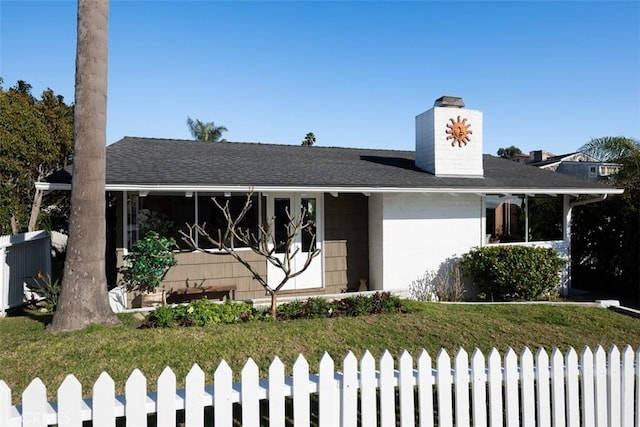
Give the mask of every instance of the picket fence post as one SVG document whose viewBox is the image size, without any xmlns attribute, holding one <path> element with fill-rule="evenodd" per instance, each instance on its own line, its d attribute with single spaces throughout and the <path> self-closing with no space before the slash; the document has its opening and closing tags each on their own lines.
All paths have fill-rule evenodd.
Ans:
<svg viewBox="0 0 640 427">
<path fill-rule="evenodd" d="M 115 384 L 111 377 L 104 371 L 98 378 L 93 388 L 92 408 L 93 427 L 115 427 L 116 411 Z"/>
<path fill-rule="evenodd" d="M 58 410 L 57 419 L 58 427 L 82 427 L 82 408 L 83 404 L 82 395 L 82 386 L 75 376 L 68 374 L 57 391 L 58 405 L 57 412 Z"/>
<path fill-rule="evenodd" d="M 175 427 L 176 409 L 176 377 L 174 372 L 169 367 L 165 367 L 158 379 L 157 384 L 156 412 L 157 424 L 158 427 Z"/>
<path fill-rule="evenodd" d="M 318 415 L 319 419 L 319 427 L 329 427 L 338 425 L 339 416 L 340 414 L 338 409 L 339 403 L 339 389 L 336 383 L 335 378 L 334 361 L 326 351 L 321 358 L 319 364 L 319 379 L 318 383 L 319 401 Z"/>
<path fill-rule="evenodd" d="M 300 354 L 296 360 L 293 367 L 293 386 L 292 390 L 293 398 L 293 416 L 296 427 L 310 427 L 310 405 L 309 382 L 309 365 L 305 358 Z"/>
<path fill-rule="evenodd" d="M 538 425 L 543 426 L 547 426 L 551 425 L 550 405 L 550 386 L 549 363 L 548 353 L 543 348 L 539 348 L 536 354 L 536 405 L 536 417 Z"/>
<path fill-rule="evenodd" d="M 432 370 L 432 359 L 426 350 L 422 349 L 417 361 L 418 379 L 418 408 L 420 424 L 420 427 L 434 427 L 433 394 L 434 377 Z"/>
<path fill-rule="evenodd" d="M 270 425 L 274 427 L 285 425 L 285 381 L 284 376 L 285 370 L 284 365 L 280 359 L 276 355 L 269 368 L 268 398 L 269 400 L 269 413 Z"/>
<path fill-rule="evenodd" d="M 361 359 L 360 366 L 361 371 L 360 376 L 361 402 L 361 407 L 363 408 L 361 416 L 363 426 L 378 426 L 377 415 L 378 411 L 377 404 L 376 391 L 378 387 L 378 382 L 376 377 L 375 360 L 372 354 L 367 349 Z"/>
<path fill-rule="evenodd" d="M 519 418 L 519 377 L 517 361 L 517 356 L 515 352 L 512 348 L 508 348 L 505 354 L 504 361 L 504 368 L 503 372 L 504 380 L 504 389 L 505 419 L 507 427 L 514 427 L 520 425 Z"/>
<path fill-rule="evenodd" d="M 357 425 L 358 397 L 358 372 L 357 359 L 353 353 L 349 350 L 343 361 L 342 376 L 342 384 L 340 400 L 340 412 L 340 421 L 339 425 L 343 427 L 354 427 Z"/>
<path fill-rule="evenodd" d="M 535 398 L 535 383 L 534 362 L 533 355 L 529 348 L 525 347 L 524 348 L 521 353 L 520 360 L 520 375 L 521 391 L 522 413 L 522 427 L 536 427 Z"/>
<path fill-rule="evenodd" d="M 214 418 L 216 426 L 227 427 L 232 426 L 233 420 L 233 403 L 231 399 L 232 393 L 232 370 L 226 361 L 222 360 L 214 372 L 214 394 L 213 398 L 214 404 Z M 194 418 L 193 427 L 197 426 Z M 194 411 L 196 407 L 194 404 Z"/>
<path fill-rule="evenodd" d="M 594 386 L 594 363 L 593 354 L 589 347 L 585 346 L 582 351 L 580 359 L 580 369 L 582 393 L 581 411 L 582 417 L 582 421 L 584 425 L 595 425 L 595 409 Z"/>
<path fill-rule="evenodd" d="M 203 370 L 196 364 L 194 364 L 185 379 L 185 427 L 200 427 L 204 425 L 204 413 L 203 409 L 204 405 L 204 392 L 205 378 Z"/>
<path fill-rule="evenodd" d="M 487 378 L 489 390 L 489 421 L 491 427 L 503 427 L 503 412 L 502 389 L 502 367 L 499 353 L 494 347 L 490 352 L 488 360 L 488 373 Z"/>
<path fill-rule="evenodd" d="M 380 375 L 379 380 L 380 410 L 380 426 L 390 426 L 395 424 L 395 381 L 394 362 L 393 358 L 388 350 L 385 351 L 380 359 L 379 366 Z"/>
</svg>

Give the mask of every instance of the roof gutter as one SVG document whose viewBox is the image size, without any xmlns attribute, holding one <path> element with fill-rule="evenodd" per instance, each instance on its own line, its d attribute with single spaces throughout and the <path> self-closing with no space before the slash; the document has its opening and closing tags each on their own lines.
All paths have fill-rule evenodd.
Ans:
<svg viewBox="0 0 640 427">
<path fill-rule="evenodd" d="M 570 207 L 572 208 L 577 206 L 581 206 L 585 205 L 599 202 L 603 201 L 607 198 L 608 194 L 604 193 L 597 197 L 591 198 L 570 203 Z"/>
</svg>

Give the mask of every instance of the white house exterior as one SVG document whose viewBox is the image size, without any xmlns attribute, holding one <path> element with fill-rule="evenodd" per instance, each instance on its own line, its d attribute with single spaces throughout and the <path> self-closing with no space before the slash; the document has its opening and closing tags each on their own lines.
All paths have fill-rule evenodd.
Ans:
<svg viewBox="0 0 640 427">
<path fill-rule="evenodd" d="M 254 191 L 255 210 L 246 226 L 256 226 L 260 219 L 275 217 L 286 208 L 295 209 L 300 205 L 313 212 L 320 255 L 311 269 L 289 285 L 289 294 L 330 294 L 359 288 L 361 279 L 366 280 L 370 289 L 385 290 L 405 289 L 427 270 L 436 270 L 451 257 L 459 256 L 474 247 L 492 244 L 531 244 L 552 246 L 568 257 L 570 245 L 570 219 L 572 205 L 595 202 L 623 191 L 607 185 L 544 171 L 534 167 L 483 154 L 482 112 L 465 108 L 460 98 L 441 97 L 432 108 L 416 117 L 416 151 L 376 150 L 313 146 L 308 147 L 249 143 L 217 143 L 127 137 L 107 147 L 107 170 L 106 189 L 111 201 L 110 233 L 113 250 L 121 258 L 142 231 L 142 218 L 152 214 L 166 219 L 171 225 L 167 232 L 176 236 L 181 223 L 206 222 L 215 228 L 219 213 L 212 206 L 211 197 L 224 198 L 235 204 L 243 201 L 249 191 Z M 234 287 L 237 300 L 264 297 L 264 291 L 239 264 L 226 257 L 193 252 L 183 247 L 176 265 L 165 278 L 166 290 L 174 290 L 192 282 Z M 69 189 L 71 169 L 54 175 L 36 185 L 45 190 Z M 278 274 L 257 257 L 253 262 L 262 273 L 273 278 Z M 305 243 L 302 236 L 295 244 L 305 252 Z"/>
</svg>

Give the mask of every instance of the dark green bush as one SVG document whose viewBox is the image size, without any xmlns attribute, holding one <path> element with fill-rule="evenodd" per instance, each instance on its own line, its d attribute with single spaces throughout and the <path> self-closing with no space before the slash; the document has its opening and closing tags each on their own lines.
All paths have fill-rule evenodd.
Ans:
<svg viewBox="0 0 640 427">
<path fill-rule="evenodd" d="M 173 240 L 160 235 L 154 231 L 149 231 L 140 239 L 135 242 L 132 249 L 132 252 L 124 257 L 123 282 L 127 289 L 142 292 L 152 292 L 161 285 L 163 279 L 168 270 L 177 263 L 172 248 L 176 245 Z"/>
<path fill-rule="evenodd" d="M 489 246 L 474 249 L 462 256 L 461 267 L 463 274 L 473 280 L 478 286 L 479 294 L 491 299 L 514 299 L 535 300 L 556 295 L 560 284 L 560 274 L 565 262 L 559 256 L 555 250 L 548 248 L 521 246 Z"/>
</svg>

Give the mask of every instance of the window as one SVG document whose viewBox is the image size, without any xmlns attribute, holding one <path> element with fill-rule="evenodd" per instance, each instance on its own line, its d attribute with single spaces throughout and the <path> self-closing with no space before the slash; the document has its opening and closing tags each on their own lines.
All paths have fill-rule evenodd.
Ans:
<svg viewBox="0 0 640 427">
<path fill-rule="evenodd" d="M 549 196 L 495 195 L 486 195 L 486 227 L 487 243 L 496 243 L 561 240 L 563 228 L 563 205 L 562 198 Z"/>
<path fill-rule="evenodd" d="M 231 214 L 234 219 L 240 214 L 245 205 L 247 199 L 247 195 L 237 195 L 225 196 L 221 194 L 211 194 L 207 195 L 198 195 L 198 224 L 204 227 L 207 233 L 217 240 L 219 234 L 226 232 L 227 221 L 219 207 L 214 203 L 213 197 L 223 207 L 228 203 Z M 252 205 L 250 209 L 239 224 L 241 230 L 249 230 L 250 233 L 256 234 L 258 225 L 258 214 L 259 210 L 258 203 L 258 196 L 254 195 L 252 198 Z M 213 248 L 213 245 L 205 238 L 200 237 L 198 242 L 201 247 L 207 249 Z M 233 247 L 246 247 L 243 243 L 237 241 L 233 242 Z"/>
<path fill-rule="evenodd" d="M 140 236 L 143 236 L 146 231 L 151 230 L 155 231 L 162 235 L 173 238 L 180 249 L 185 249 L 189 247 L 183 240 L 178 230 L 186 230 L 185 224 L 192 224 L 195 217 L 195 202 L 193 198 L 188 198 L 182 195 L 154 195 L 143 197 L 138 197 L 139 208 L 138 213 L 138 226 L 140 230 Z"/>
<path fill-rule="evenodd" d="M 521 242 L 525 240 L 525 205 L 523 196 L 514 196 L 510 195 L 504 196 L 488 196 L 486 198 L 486 215 L 487 219 L 486 232 L 489 237 L 488 243 L 507 242 Z"/>
<path fill-rule="evenodd" d="M 226 220 L 220 210 L 212 201 L 213 196 L 222 205 L 228 202 L 232 215 L 239 215 L 246 201 L 246 194 L 233 195 L 226 197 L 222 194 L 196 194 L 190 198 L 182 194 L 166 194 L 156 194 L 140 197 L 135 194 L 130 194 L 127 199 L 127 217 L 128 248 L 148 231 L 152 230 L 175 240 L 178 249 L 192 249 L 183 239 L 180 231 L 188 232 L 187 224 L 192 225 L 196 223 L 203 225 L 205 229 L 212 237 L 217 238 L 219 229 L 223 233 L 226 229 Z M 256 234 L 259 216 L 258 196 L 254 196 L 252 207 L 240 223 L 240 227 Z M 209 241 L 197 235 L 196 240 L 201 247 L 206 249 L 214 247 Z M 235 247 L 244 247 L 238 242 L 234 242 Z"/>
</svg>

